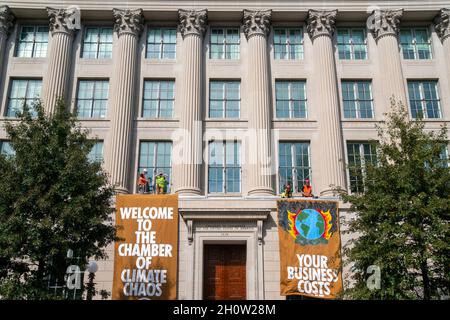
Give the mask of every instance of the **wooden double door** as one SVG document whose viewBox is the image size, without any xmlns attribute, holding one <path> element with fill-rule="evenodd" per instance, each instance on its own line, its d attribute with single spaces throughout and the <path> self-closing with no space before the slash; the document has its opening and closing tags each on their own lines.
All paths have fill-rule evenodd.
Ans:
<svg viewBox="0 0 450 320">
<path fill-rule="evenodd" d="M 208 300 L 246 300 L 246 245 L 204 245 L 204 260 L 203 299 Z"/>
</svg>

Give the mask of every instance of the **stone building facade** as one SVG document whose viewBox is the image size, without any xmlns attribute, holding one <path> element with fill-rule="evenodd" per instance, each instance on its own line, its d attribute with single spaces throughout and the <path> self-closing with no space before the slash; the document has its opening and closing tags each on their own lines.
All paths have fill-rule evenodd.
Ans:
<svg viewBox="0 0 450 320">
<path fill-rule="evenodd" d="M 423 115 L 429 130 L 450 122 L 450 4 L 446 1 L 295 1 L 127 1 L 64 1 L 36 2 L 11 0 L 0 8 L 0 123 L 12 117 L 24 101 L 30 104 L 36 96 L 41 98 L 48 112 L 53 112 L 56 99 L 62 96 L 78 114 L 81 123 L 98 142 L 92 157 L 101 160 L 120 193 L 135 193 L 138 173 L 147 168 L 152 179 L 159 170 L 169 175 L 170 191 L 178 193 L 180 201 L 178 299 L 204 299 L 206 264 L 224 263 L 230 246 L 245 246 L 242 267 L 245 271 L 236 286 L 245 286 L 243 299 L 283 299 L 279 292 L 279 261 L 276 212 L 276 201 L 286 181 L 293 184 L 295 197 L 300 197 L 299 191 L 306 178 L 310 178 L 314 194 L 323 199 L 335 199 L 331 187 L 340 186 L 354 193 L 361 188 L 362 178 L 346 167 L 361 165 L 377 156 L 367 141 L 377 139 L 375 124 L 383 119 L 393 97 L 407 105 L 412 118 Z M 112 289 L 113 256 L 111 247 L 110 260 L 100 261 L 96 279 L 99 289 Z M 8 152 L 7 135 L 0 128 L 1 151 Z M 207 261 L 204 257 L 212 252 L 220 256 Z M 341 206 L 341 216 L 347 215 L 345 206 Z"/>
</svg>

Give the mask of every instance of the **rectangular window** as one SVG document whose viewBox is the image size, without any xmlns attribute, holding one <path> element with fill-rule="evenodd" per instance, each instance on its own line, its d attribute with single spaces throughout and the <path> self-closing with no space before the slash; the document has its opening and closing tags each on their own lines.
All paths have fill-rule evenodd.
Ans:
<svg viewBox="0 0 450 320">
<path fill-rule="evenodd" d="M 373 118 L 373 99 L 371 91 L 371 81 L 342 81 L 342 92 L 344 108 L 344 118 Z"/>
<path fill-rule="evenodd" d="M 210 84 L 209 109 L 209 118 L 239 118 L 240 114 L 240 81 L 211 81 Z"/>
<path fill-rule="evenodd" d="M 36 57 L 34 58 L 42 57 L 46 57 L 48 44 L 49 26 L 33 26 L 27 25 L 21 27 L 18 42 L 17 53 L 17 57 L 29 57 L 27 58 Z"/>
<path fill-rule="evenodd" d="M 208 181 L 208 189 L 209 193 L 240 193 L 241 189 L 241 171 L 240 148 L 240 142 L 234 141 L 222 141 L 216 142 L 214 141 L 209 143 Z"/>
<path fill-rule="evenodd" d="M 364 192 L 364 186 L 363 182 L 365 173 L 365 169 L 366 165 L 376 165 L 377 161 L 376 149 L 376 145 L 374 143 L 364 142 L 347 142 L 348 169 L 349 171 L 350 188 L 351 192 L 355 193 Z"/>
<path fill-rule="evenodd" d="M 306 97 L 306 81 L 276 81 L 275 85 L 276 99 L 276 114 L 277 118 L 307 118 Z"/>
<path fill-rule="evenodd" d="M 279 142 L 279 189 L 281 193 L 283 191 L 283 187 L 288 182 L 290 183 L 294 192 L 300 192 L 307 178 L 311 179 L 310 152 L 310 146 L 309 142 Z"/>
<path fill-rule="evenodd" d="M 150 28 L 148 32 L 147 39 L 147 45 L 146 58 L 151 59 L 175 59 L 176 51 L 176 40 L 177 32 L 176 28 Z"/>
<path fill-rule="evenodd" d="M 77 100 L 77 112 L 79 118 L 106 118 L 109 86 L 109 80 L 80 80 L 79 82 Z"/>
<path fill-rule="evenodd" d="M 364 28 L 337 28 L 337 45 L 338 47 L 339 59 L 344 60 L 363 60 L 367 59 L 366 33 Z"/>
<path fill-rule="evenodd" d="M 0 154 L 2 154 L 6 156 L 13 156 L 15 153 L 12 147 L 10 142 L 6 140 L 0 140 Z"/>
<path fill-rule="evenodd" d="M 94 162 L 102 163 L 103 161 L 103 148 L 104 144 L 103 141 L 96 141 L 88 156 L 89 161 Z"/>
<path fill-rule="evenodd" d="M 400 38 L 403 55 L 404 59 L 422 60 L 423 59 L 431 59 L 431 41 L 429 33 L 427 28 L 402 28 L 400 32 Z"/>
<path fill-rule="evenodd" d="M 104 59 L 112 57 L 113 33 L 113 27 L 87 27 L 85 30 L 83 45 L 82 58 L 99 59 Z"/>
<path fill-rule="evenodd" d="M 437 81 L 408 81 L 408 90 L 411 113 L 412 118 L 441 118 L 440 104 L 440 100 L 438 94 L 437 85 Z"/>
<path fill-rule="evenodd" d="M 303 35 L 302 28 L 274 28 L 274 51 L 275 59 L 277 60 L 281 59 L 286 60 L 296 60 L 303 59 L 304 52 L 303 43 Z"/>
<path fill-rule="evenodd" d="M 154 186 L 155 181 L 155 177 L 161 172 L 166 175 L 167 183 L 168 181 L 167 193 L 170 193 L 171 177 L 171 170 L 172 142 L 152 141 L 142 141 L 140 145 L 139 164 L 138 173 L 142 173 L 146 168 L 147 172 L 147 176 L 146 177 L 149 181 L 149 186 Z"/>
<path fill-rule="evenodd" d="M 239 28 L 211 28 L 210 43 L 210 59 L 239 59 L 240 55 L 240 51 L 239 47 L 240 43 L 240 35 Z"/>
<path fill-rule="evenodd" d="M 149 80 L 144 82 L 143 109 L 142 113 L 142 117 L 149 118 L 173 118 L 174 100 L 174 85 L 175 85 L 173 80 Z"/>
<path fill-rule="evenodd" d="M 10 117 L 16 117 L 16 114 L 23 111 L 23 106 L 26 105 L 29 109 L 32 114 L 35 114 L 33 104 L 36 103 L 41 93 L 42 80 L 32 79 L 15 79 L 11 81 L 10 90 L 8 99 L 7 116 Z"/>
</svg>

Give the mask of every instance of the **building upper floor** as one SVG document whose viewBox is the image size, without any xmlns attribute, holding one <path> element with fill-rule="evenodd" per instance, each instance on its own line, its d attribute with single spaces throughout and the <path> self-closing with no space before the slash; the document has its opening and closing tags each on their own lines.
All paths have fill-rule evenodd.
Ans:
<svg viewBox="0 0 450 320">
<path fill-rule="evenodd" d="M 271 93 L 272 118 L 275 122 L 318 120 L 314 108 L 317 89 L 313 65 L 315 58 L 308 19 L 308 9 L 313 8 L 326 10 L 337 9 L 332 36 L 341 107 L 341 120 L 346 121 L 379 121 L 387 110 L 381 87 L 384 80 L 383 69 L 386 63 L 378 51 L 376 36 L 371 27 L 372 11 L 377 9 L 364 2 L 348 2 L 347 7 L 336 1 L 330 1 L 319 6 L 307 3 L 297 4 L 292 1 L 266 1 L 256 8 L 270 12 L 270 21 L 267 38 L 271 83 L 268 89 Z M 391 9 L 402 7 L 398 25 L 398 52 L 412 119 L 419 114 L 432 121 L 449 121 L 450 114 L 450 77 L 446 65 L 450 63 L 442 42 L 448 35 L 448 12 L 440 1 L 433 1 L 425 7 L 418 1 L 397 1 L 384 7 Z M 252 1 L 239 1 L 235 7 L 223 2 L 201 2 L 196 2 L 197 8 L 206 8 L 202 46 L 204 76 L 202 106 L 204 120 L 220 126 L 221 120 L 245 121 L 250 115 L 246 107 L 250 99 L 247 66 L 253 57 L 249 51 L 243 19 L 243 9 L 255 7 Z M 185 52 L 178 9 L 186 7 L 187 2 L 178 1 L 165 4 L 133 3 L 133 8 L 142 8 L 143 19 L 139 23 L 137 85 L 135 90 L 134 115 L 136 120 L 178 121 L 183 104 L 178 93 L 182 77 Z M 69 82 L 66 89 L 72 108 L 83 119 L 109 121 L 108 94 L 118 53 L 118 25 L 114 23 L 113 8 L 104 8 L 95 3 L 80 3 L 74 18 L 73 51 L 70 56 Z M 2 63 L 0 85 L 1 117 L 11 117 L 29 95 L 40 96 L 41 84 L 48 71 L 48 53 L 54 31 L 45 7 L 12 0 L 10 14 L 15 18 L 9 22 L 6 50 Z"/>
</svg>

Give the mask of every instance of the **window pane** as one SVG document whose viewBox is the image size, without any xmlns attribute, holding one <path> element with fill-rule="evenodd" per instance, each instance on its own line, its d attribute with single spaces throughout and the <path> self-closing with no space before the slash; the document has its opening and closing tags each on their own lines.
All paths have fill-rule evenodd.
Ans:
<svg viewBox="0 0 450 320">
<path fill-rule="evenodd" d="M 98 118 L 102 118 L 106 117 L 107 111 L 107 106 L 109 87 L 109 81 L 105 80 L 80 80 L 79 82 L 77 100 L 77 107 L 78 117 L 83 118 L 92 118 L 90 117 Z"/>
</svg>

